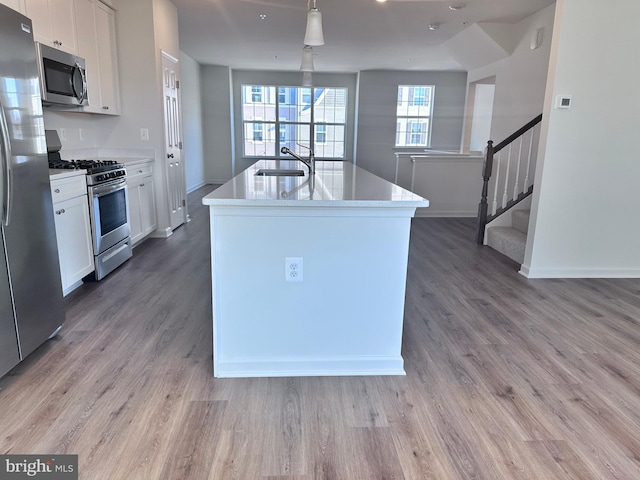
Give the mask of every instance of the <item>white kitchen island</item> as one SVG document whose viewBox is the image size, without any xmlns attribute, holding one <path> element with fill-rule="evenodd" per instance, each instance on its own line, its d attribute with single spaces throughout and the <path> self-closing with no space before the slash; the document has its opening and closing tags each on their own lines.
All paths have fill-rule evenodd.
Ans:
<svg viewBox="0 0 640 480">
<path fill-rule="evenodd" d="M 215 377 L 378 375 L 404 375 L 401 349 L 410 226 L 417 207 L 427 207 L 429 201 L 347 162 L 316 162 L 316 174 L 310 179 L 307 168 L 300 162 L 285 160 L 261 160 L 201 200 L 210 207 L 213 326 L 213 365 Z M 305 176 L 255 176 L 256 171 L 263 169 L 304 169 Z"/>
</svg>

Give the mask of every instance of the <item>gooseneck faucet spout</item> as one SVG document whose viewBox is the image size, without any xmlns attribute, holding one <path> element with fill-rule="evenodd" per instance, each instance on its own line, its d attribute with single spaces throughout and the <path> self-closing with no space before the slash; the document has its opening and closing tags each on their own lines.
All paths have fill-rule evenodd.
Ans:
<svg viewBox="0 0 640 480">
<path fill-rule="evenodd" d="M 308 147 L 303 147 L 309 149 L 310 152 L 308 160 L 302 157 L 285 146 L 281 148 L 281 153 L 290 155 L 294 158 L 302 162 L 308 167 L 310 176 L 315 174 L 315 159 L 314 155 L 313 150 Z"/>
</svg>

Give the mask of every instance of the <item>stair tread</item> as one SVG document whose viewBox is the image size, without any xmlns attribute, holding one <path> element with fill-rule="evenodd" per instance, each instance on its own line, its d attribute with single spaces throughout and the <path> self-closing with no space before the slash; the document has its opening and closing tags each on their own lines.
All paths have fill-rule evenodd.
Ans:
<svg viewBox="0 0 640 480">
<path fill-rule="evenodd" d="M 487 245 L 493 248 L 504 255 L 521 264 L 523 263 L 526 244 L 526 234 L 512 227 L 503 227 L 495 226 L 487 229 Z"/>
</svg>

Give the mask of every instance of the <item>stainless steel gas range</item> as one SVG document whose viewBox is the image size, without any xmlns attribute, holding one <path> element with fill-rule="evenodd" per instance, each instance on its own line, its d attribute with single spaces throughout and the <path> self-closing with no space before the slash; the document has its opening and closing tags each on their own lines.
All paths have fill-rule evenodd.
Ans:
<svg viewBox="0 0 640 480">
<path fill-rule="evenodd" d="M 75 160 L 67 161 L 52 157 L 50 152 L 49 168 L 78 169 L 86 169 L 90 218 L 92 231 L 95 271 L 92 275 L 94 280 L 100 280 L 130 258 L 132 254 L 128 205 L 128 194 L 125 165 L 112 160 Z"/>
</svg>

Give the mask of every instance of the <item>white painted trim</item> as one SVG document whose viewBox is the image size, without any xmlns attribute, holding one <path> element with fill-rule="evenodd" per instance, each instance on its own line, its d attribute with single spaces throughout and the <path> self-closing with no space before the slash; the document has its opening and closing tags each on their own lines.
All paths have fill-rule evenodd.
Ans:
<svg viewBox="0 0 640 480">
<path fill-rule="evenodd" d="M 278 377 L 301 376 L 353 376 L 376 375 L 406 375 L 403 365 L 402 356 L 392 356 L 318 357 L 283 357 L 217 358 L 217 368 L 214 372 L 214 376 L 219 378 L 246 377 Z"/>
<path fill-rule="evenodd" d="M 442 211 L 432 210 L 429 208 L 417 208 L 415 216 L 417 218 L 440 218 L 444 217 L 465 218 L 472 218 L 477 216 L 477 211 Z"/>
<path fill-rule="evenodd" d="M 151 238 L 167 238 L 171 236 L 173 232 L 171 228 L 169 227 L 164 228 L 166 229 L 158 229 L 153 232 L 148 236 Z"/>
<path fill-rule="evenodd" d="M 228 178 L 226 179 L 205 179 L 205 184 L 219 184 L 221 185 L 229 181 L 230 179 Z"/>
<path fill-rule="evenodd" d="M 366 206 L 362 207 L 335 206 L 329 207 L 324 206 L 312 207 L 301 206 L 290 208 L 275 206 L 262 206 L 258 205 L 254 206 L 222 205 L 210 205 L 212 216 L 252 217 L 257 216 L 286 217 L 364 217 L 387 218 L 397 218 L 414 217 L 416 207 L 373 207 L 367 208 Z M 253 201 L 247 200 L 246 202 L 258 203 L 260 201 Z"/>
<path fill-rule="evenodd" d="M 187 194 L 188 194 L 206 185 L 209 182 L 202 181 L 193 186 L 189 187 L 187 190 Z"/>
<path fill-rule="evenodd" d="M 482 163 L 485 159 L 481 156 L 464 156 L 464 154 L 459 154 L 457 155 L 450 155 L 446 156 L 438 155 L 422 156 L 424 155 L 416 156 L 410 156 L 411 161 L 415 163 Z"/>
<path fill-rule="evenodd" d="M 519 273 L 527 278 L 533 279 L 538 278 L 640 278 L 640 269 L 601 269 L 597 268 L 591 269 L 584 268 L 576 269 L 531 269 L 527 266 L 522 265 Z"/>
</svg>

